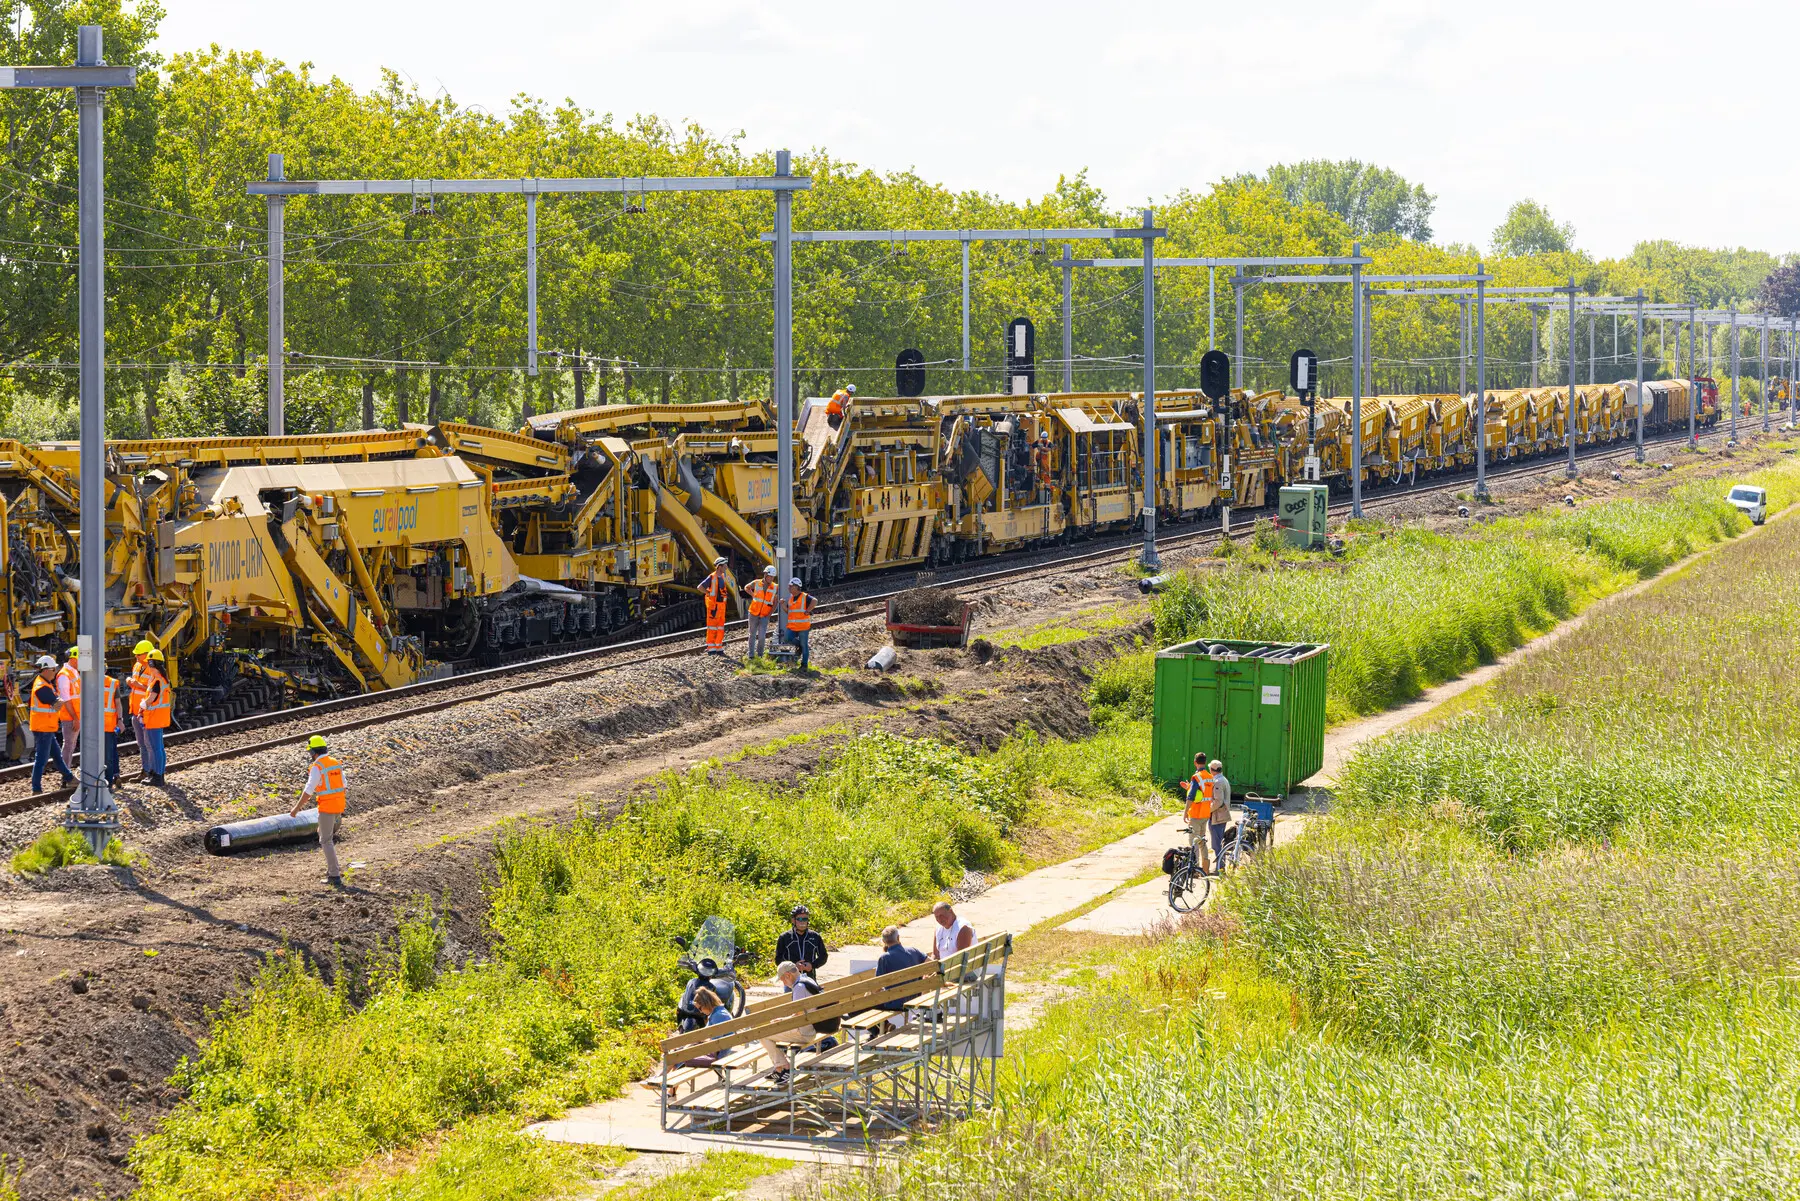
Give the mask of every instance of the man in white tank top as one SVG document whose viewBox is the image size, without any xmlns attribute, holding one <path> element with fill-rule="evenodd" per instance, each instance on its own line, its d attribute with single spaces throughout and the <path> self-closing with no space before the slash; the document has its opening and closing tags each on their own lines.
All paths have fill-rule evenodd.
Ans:
<svg viewBox="0 0 1800 1201">
<path fill-rule="evenodd" d="M 958 951 L 967 949 L 974 944 L 975 936 L 972 927 L 958 917 L 949 903 L 940 901 L 934 907 L 933 914 L 938 927 L 934 932 L 934 945 L 933 958 L 941 961 L 949 958 Z"/>
</svg>

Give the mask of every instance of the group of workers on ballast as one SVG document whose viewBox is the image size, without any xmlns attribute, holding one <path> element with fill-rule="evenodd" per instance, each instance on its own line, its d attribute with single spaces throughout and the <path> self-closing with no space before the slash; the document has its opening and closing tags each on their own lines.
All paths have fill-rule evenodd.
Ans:
<svg viewBox="0 0 1800 1201">
<path fill-rule="evenodd" d="M 810 928 L 810 912 L 805 905 L 796 905 L 790 915 L 790 929 L 779 936 L 775 947 L 776 975 L 783 993 L 802 1003 L 823 990 L 815 977 L 830 955 L 821 936 Z M 822 1052 L 836 1047 L 842 1019 L 833 1017 L 782 1031 L 760 1041 L 773 1066 L 772 1083 L 785 1086 L 792 1066 L 786 1046 Z M 974 944 L 974 929 L 956 914 L 950 902 L 940 901 L 932 909 L 936 926 L 930 959 L 943 961 Z M 874 969 L 877 977 L 926 963 L 928 958 L 923 952 L 902 945 L 900 928 L 890 925 L 882 931 L 882 950 Z M 714 990 L 703 986 L 695 990 L 692 1002 L 706 1026 L 719 1025 L 733 1018 Z M 892 1026 L 905 1025 L 905 1001 L 890 1001 L 872 1007 L 893 1012 Z M 718 1056 L 704 1055 L 683 1062 L 680 1066 L 710 1066 Z"/>
<path fill-rule="evenodd" d="M 770 621 L 777 611 L 778 576 L 774 567 L 768 566 L 760 577 L 742 586 L 741 591 L 748 600 L 748 627 L 747 658 L 757 658 L 767 653 Z M 706 653 L 725 655 L 724 635 L 731 585 L 726 569 L 727 560 L 722 556 L 715 559 L 712 571 L 701 584 L 700 591 L 705 604 Z M 808 670 L 810 661 L 810 636 L 815 598 L 805 591 L 799 576 L 789 580 L 786 623 L 780 642 L 795 647 L 800 670 Z"/>
<path fill-rule="evenodd" d="M 1209 760 L 1204 752 L 1194 757 L 1195 772 L 1187 782 L 1185 815 L 1194 860 L 1204 874 L 1217 874 L 1231 807 L 1231 787 L 1220 760 Z"/>
<path fill-rule="evenodd" d="M 28 728 L 34 741 L 33 794 L 42 794 L 45 767 L 55 765 L 67 787 L 76 781 L 71 769 L 79 746 L 82 694 L 77 647 L 71 646 L 61 668 L 49 654 L 37 658 L 36 671 L 28 686 Z M 167 757 L 163 740 L 173 715 L 174 690 L 163 671 L 164 653 L 151 642 L 143 639 L 134 648 L 134 664 L 127 679 L 126 707 L 139 751 L 145 784 L 163 785 Z M 103 674 L 105 781 L 115 787 L 119 780 L 119 678 Z"/>
<path fill-rule="evenodd" d="M 78 647 L 70 647 L 60 669 L 50 655 L 39 656 L 29 687 L 29 727 L 34 741 L 33 794 L 41 794 L 45 768 L 53 764 L 61 774 L 63 787 L 74 785 L 75 777 L 70 768 L 79 747 L 82 697 Z M 164 738 L 173 717 L 174 689 L 164 672 L 165 654 L 147 639 L 134 646 L 134 664 L 126 680 L 126 710 L 139 750 L 143 783 L 164 786 L 167 760 Z M 306 784 L 289 813 L 295 817 L 305 802 L 316 802 L 319 812 L 319 838 L 326 862 L 328 883 L 341 886 L 341 875 L 334 847 L 335 832 L 345 810 L 347 793 L 342 762 L 329 754 L 326 739 L 316 734 L 309 740 L 310 767 Z M 115 788 L 119 781 L 119 678 L 104 674 L 105 782 Z"/>
</svg>

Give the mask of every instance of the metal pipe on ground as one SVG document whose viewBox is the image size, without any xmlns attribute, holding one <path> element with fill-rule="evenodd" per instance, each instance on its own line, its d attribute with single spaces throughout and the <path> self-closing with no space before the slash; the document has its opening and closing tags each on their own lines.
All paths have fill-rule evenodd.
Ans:
<svg viewBox="0 0 1800 1201">
<path fill-rule="evenodd" d="M 293 816 L 282 814 L 230 823 L 210 828 L 204 835 L 205 848 L 210 854 L 223 855 L 245 850 L 258 849 L 317 839 L 319 813 L 315 807 Z"/>
</svg>

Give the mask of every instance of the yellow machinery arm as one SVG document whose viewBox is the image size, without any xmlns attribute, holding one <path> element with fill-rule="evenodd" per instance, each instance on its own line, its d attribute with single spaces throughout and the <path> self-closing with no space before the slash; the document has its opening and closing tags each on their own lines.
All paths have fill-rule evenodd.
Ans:
<svg viewBox="0 0 1800 1201">
<path fill-rule="evenodd" d="M 327 565 L 304 526 L 298 513 L 280 525 L 282 555 L 297 583 L 311 602 L 308 611 L 316 622 L 321 611 L 330 616 L 331 624 L 318 623 L 327 643 L 343 664 L 367 684 L 372 676 L 382 688 L 397 687 L 417 679 L 424 667 L 423 657 L 409 643 L 391 642 L 369 615 L 383 612 L 378 599 L 340 579 Z M 366 572 L 358 571 L 359 585 L 368 578 Z M 360 553 L 349 546 L 353 563 Z M 346 640 L 348 648 L 337 640 Z"/>
</svg>

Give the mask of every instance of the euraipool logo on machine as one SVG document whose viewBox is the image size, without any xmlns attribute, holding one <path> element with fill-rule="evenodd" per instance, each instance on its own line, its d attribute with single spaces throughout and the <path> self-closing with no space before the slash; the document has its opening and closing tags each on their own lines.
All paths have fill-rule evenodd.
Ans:
<svg viewBox="0 0 1800 1201">
<path fill-rule="evenodd" d="M 418 520 L 418 502 L 375 509 L 373 516 L 373 529 L 374 533 L 395 532 L 403 532 L 417 528 Z"/>
</svg>

